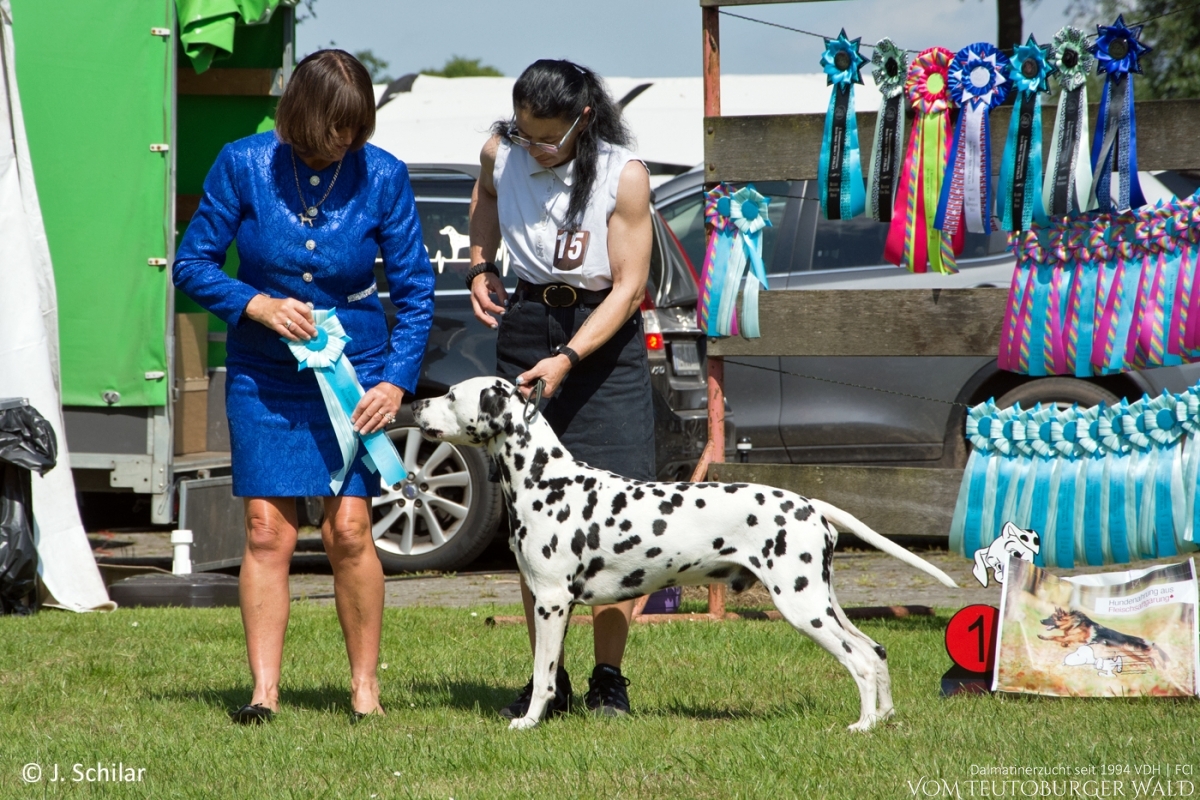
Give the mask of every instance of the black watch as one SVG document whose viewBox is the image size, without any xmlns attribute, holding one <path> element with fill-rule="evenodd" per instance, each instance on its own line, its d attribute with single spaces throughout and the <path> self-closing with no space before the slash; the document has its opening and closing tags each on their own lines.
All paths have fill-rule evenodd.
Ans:
<svg viewBox="0 0 1200 800">
<path fill-rule="evenodd" d="M 580 361 L 580 357 L 575 351 L 565 344 L 561 344 L 554 348 L 553 353 L 565 355 L 568 359 L 572 368 L 576 367 Z"/>
<path fill-rule="evenodd" d="M 496 265 L 491 262 L 482 262 L 471 267 L 465 275 L 465 280 L 468 291 L 472 288 L 473 280 L 479 275 L 485 273 L 491 273 L 499 277 L 501 273 Z"/>
</svg>

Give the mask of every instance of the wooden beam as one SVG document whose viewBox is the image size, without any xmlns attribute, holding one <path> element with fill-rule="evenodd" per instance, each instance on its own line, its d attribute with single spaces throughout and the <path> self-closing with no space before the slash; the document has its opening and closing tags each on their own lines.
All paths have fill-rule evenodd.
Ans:
<svg viewBox="0 0 1200 800">
<path fill-rule="evenodd" d="M 756 483 L 792 491 L 807 497 L 814 497 L 845 510 L 879 533 L 890 536 L 911 536 L 944 539 L 948 534 L 963 474 L 961 470 L 913 467 L 862 467 L 768 464 L 719 463 L 710 466 L 709 479 L 722 482 Z"/>
<path fill-rule="evenodd" d="M 192 68 L 179 68 L 177 75 L 177 86 L 179 95 L 266 96 L 282 92 L 282 74 L 280 70 L 265 68 L 214 68 L 198 74 Z"/>
<path fill-rule="evenodd" d="M 726 117 L 707 116 L 704 121 L 706 181 L 742 182 L 776 180 L 816 180 L 825 114 Z M 1196 146 L 1194 131 L 1200 130 L 1200 99 L 1143 101 L 1137 103 L 1138 141 L 1138 163 L 1141 170 L 1175 170 L 1200 168 L 1200 147 Z M 992 166 L 998 175 L 1012 107 L 1003 107 L 991 113 Z M 862 164 L 871 162 L 876 112 L 862 112 L 857 115 Z M 1044 152 L 1048 158 L 1057 106 L 1042 106 Z M 1090 131 L 1095 131 L 1098 105 L 1090 105 Z M 911 135 L 911 114 L 907 134 Z"/>
<path fill-rule="evenodd" d="M 740 336 L 708 339 L 708 356 L 996 356 L 1009 290 L 997 288 L 957 289 L 777 291 L 761 293 L 759 300 L 761 329 L 767 334 L 757 339 L 745 339 Z"/>
</svg>

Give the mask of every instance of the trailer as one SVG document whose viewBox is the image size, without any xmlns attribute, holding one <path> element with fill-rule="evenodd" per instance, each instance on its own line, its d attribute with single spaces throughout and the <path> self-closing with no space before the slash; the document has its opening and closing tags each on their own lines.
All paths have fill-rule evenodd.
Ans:
<svg viewBox="0 0 1200 800">
<path fill-rule="evenodd" d="M 294 65 L 295 0 L 120 0 L 12 0 L 18 84 L 58 293 L 62 401 L 71 467 L 78 492 L 122 492 L 146 496 L 152 522 L 193 529 L 195 569 L 215 569 L 241 563 L 243 504 L 233 494 L 228 432 L 224 408 L 224 324 L 173 289 L 170 272 L 175 248 L 199 202 L 203 181 L 223 144 L 273 127 L 275 107 Z M 238 266 L 236 247 L 231 247 L 225 270 L 233 274 Z"/>
</svg>

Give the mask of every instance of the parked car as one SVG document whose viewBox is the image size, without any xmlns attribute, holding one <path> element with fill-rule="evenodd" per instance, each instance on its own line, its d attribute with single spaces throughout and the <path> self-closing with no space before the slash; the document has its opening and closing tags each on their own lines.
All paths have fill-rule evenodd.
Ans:
<svg viewBox="0 0 1200 800">
<path fill-rule="evenodd" d="M 737 438 L 748 437 L 752 446 L 749 460 L 766 462 L 888 464 L 962 466 L 966 456 L 963 428 L 965 408 L 923 398 L 973 404 L 995 397 L 1001 406 L 1047 402 L 1091 404 L 1168 390 L 1180 391 L 1200 380 L 1200 365 L 1187 365 L 1082 380 L 1068 377 L 1033 378 L 999 370 L 995 358 L 939 357 L 785 357 L 777 358 L 730 358 L 724 363 L 727 401 L 737 416 Z M 771 290 L 1008 287 L 1015 264 L 1004 233 L 968 235 L 958 275 L 913 274 L 884 262 L 882 255 L 888 226 L 865 217 L 832 222 L 821 217 L 816 181 L 760 182 L 755 187 L 771 199 L 763 249 Z M 704 250 L 703 173 L 695 169 L 657 188 L 656 205 L 692 260 L 700 265 Z M 1140 174 L 1148 201 L 1192 194 L 1200 183 L 1200 175 L 1173 173 Z"/>
<path fill-rule="evenodd" d="M 490 481 L 486 462 L 480 449 L 426 441 L 413 422 L 407 406 L 389 432 L 411 476 L 399 489 L 387 486 L 372 508 L 377 552 L 387 572 L 460 568 L 478 556 L 494 537 L 504 513 L 498 484 Z M 703 337 L 696 323 L 697 279 L 693 267 L 667 225 L 655 214 L 650 279 L 642 310 L 655 408 L 657 474 L 671 480 L 688 477 L 706 441 L 706 400 Z M 478 165 L 409 165 L 425 243 L 436 274 L 434 319 L 417 391 L 414 399 L 444 394 L 451 385 L 473 377 L 494 374 L 496 332 L 475 319 L 463 278 L 469 266 L 468 211 Z M 390 324 L 397 310 L 389 302 L 382 262 L 377 262 L 376 276 Z M 497 260 L 506 288 L 511 292 L 517 282 L 503 248 Z M 320 503 L 305 503 L 310 521 L 320 514 Z"/>
</svg>

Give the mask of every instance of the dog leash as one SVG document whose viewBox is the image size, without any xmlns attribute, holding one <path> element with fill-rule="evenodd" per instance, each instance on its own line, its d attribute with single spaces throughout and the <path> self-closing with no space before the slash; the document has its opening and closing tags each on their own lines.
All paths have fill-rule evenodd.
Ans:
<svg viewBox="0 0 1200 800">
<path fill-rule="evenodd" d="M 526 398 L 521 395 L 525 403 L 525 408 L 523 414 L 523 418 L 526 424 L 532 423 L 536 418 L 539 412 L 539 408 L 545 387 L 545 380 L 540 378 L 535 383 L 530 397 Z"/>
</svg>

